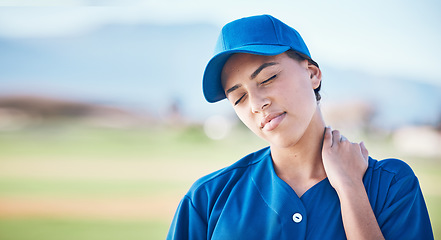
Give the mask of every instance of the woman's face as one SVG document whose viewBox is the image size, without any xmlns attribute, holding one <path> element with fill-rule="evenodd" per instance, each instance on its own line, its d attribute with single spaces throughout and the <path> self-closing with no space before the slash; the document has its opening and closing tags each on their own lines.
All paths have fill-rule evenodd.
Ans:
<svg viewBox="0 0 441 240">
<path fill-rule="evenodd" d="M 267 56 L 238 53 L 231 56 L 224 66 L 221 77 L 224 90 L 236 113 L 243 123 L 258 136 L 269 142 L 271 146 L 287 147 L 295 145 L 301 138 L 310 124 L 311 120 L 317 109 L 317 104 L 314 89 L 319 86 L 321 78 L 320 70 L 306 60 L 299 62 L 289 57 L 284 53 L 274 56 Z"/>
</svg>

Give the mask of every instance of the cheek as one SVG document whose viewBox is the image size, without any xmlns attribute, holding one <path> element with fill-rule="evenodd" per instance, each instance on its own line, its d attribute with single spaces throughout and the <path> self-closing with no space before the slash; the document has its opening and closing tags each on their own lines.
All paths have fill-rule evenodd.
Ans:
<svg viewBox="0 0 441 240">
<path fill-rule="evenodd" d="M 242 111 L 235 109 L 236 114 L 242 122 L 243 124 L 247 126 L 248 130 L 249 129 L 257 135 L 258 135 L 259 131 L 257 130 L 259 130 L 255 119 L 254 119 L 252 114 L 248 114 L 246 111 Z"/>
<path fill-rule="evenodd" d="M 294 128 L 301 129 L 305 128 L 309 123 L 316 109 L 317 105 L 314 92 L 312 88 L 302 87 L 297 86 L 297 87 L 290 86 L 289 90 L 281 91 L 278 97 L 284 109 L 288 112 L 291 117 L 290 123 Z"/>
<path fill-rule="evenodd" d="M 310 105 L 315 105 L 316 103 L 316 99 L 315 94 L 313 88 L 308 85 L 304 82 L 301 82 L 297 84 L 299 85 L 291 85 L 280 91 L 281 93 L 283 93 L 278 96 L 282 98 L 284 102 L 289 102 L 291 106 L 295 106 L 295 107 L 303 109 L 303 108 L 307 109 L 312 106 Z"/>
<path fill-rule="evenodd" d="M 310 120 L 310 119 L 315 111 L 317 106 L 317 102 L 316 101 L 315 96 L 312 92 L 310 93 L 305 93 L 301 95 L 297 95 L 294 100 L 293 98 L 291 101 L 297 103 L 291 105 L 291 112 L 295 114 L 299 119 L 306 120 Z"/>
</svg>

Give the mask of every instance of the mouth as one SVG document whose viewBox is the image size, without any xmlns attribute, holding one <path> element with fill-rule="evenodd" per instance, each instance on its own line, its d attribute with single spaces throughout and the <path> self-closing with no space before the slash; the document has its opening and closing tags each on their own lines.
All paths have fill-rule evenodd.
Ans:
<svg viewBox="0 0 441 240">
<path fill-rule="evenodd" d="M 265 131 L 271 131 L 278 127 L 286 115 L 286 112 L 277 113 L 271 114 L 270 114 L 264 118 L 262 120 L 260 128 Z"/>
</svg>

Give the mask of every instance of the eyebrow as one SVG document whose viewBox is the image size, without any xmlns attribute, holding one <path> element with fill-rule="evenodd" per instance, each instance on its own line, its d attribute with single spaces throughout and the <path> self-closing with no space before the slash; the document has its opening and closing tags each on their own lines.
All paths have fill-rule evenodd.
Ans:
<svg viewBox="0 0 441 240">
<path fill-rule="evenodd" d="M 267 62 L 269 63 L 264 63 L 251 74 L 250 79 L 253 79 L 257 77 L 257 76 L 264 68 L 278 64 L 277 62 Z"/>
<path fill-rule="evenodd" d="M 227 90 L 226 93 L 227 97 L 229 94 L 230 93 L 242 86 L 242 84 L 237 84 Z"/>
</svg>

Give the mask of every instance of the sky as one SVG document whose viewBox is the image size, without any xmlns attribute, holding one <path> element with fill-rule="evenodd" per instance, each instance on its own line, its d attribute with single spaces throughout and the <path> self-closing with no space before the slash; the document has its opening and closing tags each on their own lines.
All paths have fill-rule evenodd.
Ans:
<svg viewBox="0 0 441 240">
<path fill-rule="evenodd" d="M 406 121 L 406 116 L 412 117 L 418 123 L 430 117 L 432 123 L 439 119 L 441 79 L 441 73 L 438 66 L 441 60 L 441 2 L 432 0 L 409 1 L 385 0 L 358 1 L 354 0 L 321 0 L 307 1 L 285 0 L 225 0 L 221 1 L 195 0 L 164 0 L 158 1 L 124 0 L 0 0 L 0 40 L 4 40 L 3 51 L 13 52 L 15 46 L 27 47 L 43 55 L 35 57 L 23 52 L 18 56 L 0 55 L 0 75 L 0 92 L 10 93 L 17 89 L 25 93 L 38 92 L 38 89 L 65 97 L 71 97 L 94 102 L 116 104 L 123 102 L 125 106 L 143 106 L 160 115 L 172 101 L 180 101 L 188 116 L 200 115 L 202 119 L 217 113 L 231 114 L 231 107 L 226 100 L 213 105 L 204 101 L 200 86 L 204 67 L 210 56 L 209 49 L 215 45 L 215 36 L 225 23 L 243 17 L 261 14 L 271 14 L 299 31 L 306 43 L 314 60 L 320 64 L 326 85 L 322 91 L 323 101 L 354 99 L 361 98 L 383 107 L 384 116 L 379 121 L 387 120 L 392 125 Z M 121 29 L 118 36 L 110 35 L 111 40 L 129 39 L 132 44 L 128 47 L 113 46 L 110 40 L 107 46 L 101 38 L 89 51 L 97 56 L 112 55 L 113 65 L 94 69 L 102 60 L 89 55 L 77 55 L 73 46 L 81 47 L 81 36 L 91 36 L 110 28 Z M 148 47 L 149 53 L 145 52 L 144 42 L 161 41 L 161 46 L 171 46 L 167 50 Z M 53 67 L 60 62 L 50 62 L 51 57 L 65 54 L 70 57 L 63 65 Z M 177 39 L 161 39 L 163 32 L 154 32 L 157 27 L 172 35 L 176 31 Z M 24 79 L 26 70 L 38 69 L 43 75 Z M 125 78 L 108 79 L 106 73 L 115 77 L 113 70 L 120 70 Z M 140 60 L 133 65 L 123 57 L 131 58 L 128 54 L 135 54 Z M 405 84 L 406 80 L 430 83 L 423 86 Z M 59 46 L 71 46 L 66 49 L 59 49 L 57 43 L 59 39 L 67 40 Z M 47 44 L 55 48 L 32 49 Z M 168 101 L 159 101 L 161 95 L 168 95 Z M 180 57 L 166 58 L 171 51 Z M 173 64 L 173 68 L 163 70 L 167 64 Z M 86 61 L 77 60 L 85 56 L 91 58 Z M 147 79 L 165 79 L 153 83 Z M 140 68 L 141 72 L 130 71 L 134 68 Z M 129 52 L 117 59 L 123 51 Z M 184 72 L 187 76 L 181 77 L 179 72 Z M 127 77 L 134 78 L 128 83 Z M 206 29 L 202 33 L 196 29 Z M 30 45 L 19 45 L 25 42 Z M 8 69 L 2 70 L 8 64 Z"/>
<path fill-rule="evenodd" d="M 238 1 L 233 0 L 215 1 L 191 0 L 187 1 L 174 0 L 154 1 L 78 0 L 0 0 L 0 33 L 3 37 L 20 38 L 56 36 L 67 36 L 89 31 L 100 26 L 111 23 L 138 24 L 144 23 L 165 24 L 190 23 L 206 23 L 221 26 L 230 21 L 241 17 L 267 13 L 275 16 L 298 30 L 306 42 L 314 59 L 318 62 L 328 62 L 339 67 L 375 73 L 379 75 L 392 75 L 404 77 L 419 78 L 441 85 L 441 73 L 438 66 L 441 60 L 441 2 L 433 0 L 409 1 L 385 0 L 357 1 L 346 0 L 328 1 L 324 0 L 308 1 L 277 0 L 273 1 L 252 0 Z"/>
</svg>

